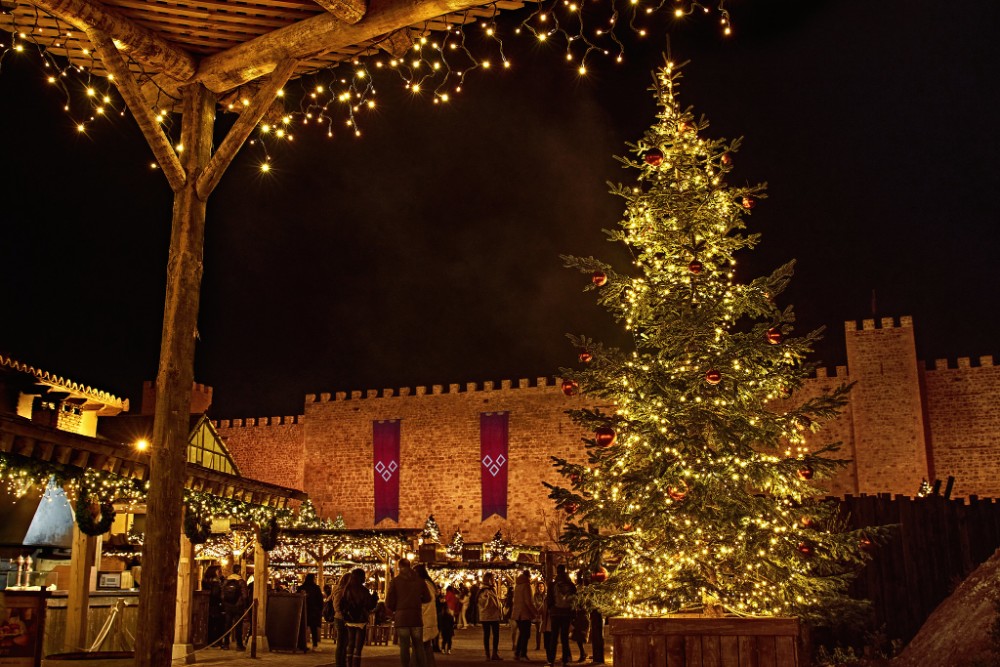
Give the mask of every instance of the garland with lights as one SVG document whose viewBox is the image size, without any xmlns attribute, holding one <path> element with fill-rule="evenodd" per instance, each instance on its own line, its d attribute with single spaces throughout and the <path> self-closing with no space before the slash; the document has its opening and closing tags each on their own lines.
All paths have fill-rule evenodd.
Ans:
<svg viewBox="0 0 1000 667">
<path fill-rule="evenodd" d="M 183 531 L 185 535 L 192 544 L 197 545 L 205 543 L 211 535 L 211 519 L 208 517 L 201 516 L 189 509 L 185 514 L 183 522 Z"/>
<path fill-rule="evenodd" d="M 267 552 L 274 550 L 278 543 L 280 528 L 276 519 L 272 517 L 265 523 L 258 526 L 258 541 L 262 549 Z"/>
<path fill-rule="evenodd" d="M 562 257 L 567 266 L 581 271 L 599 300 L 631 337 L 631 350 L 607 347 L 584 336 L 570 335 L 580 367 L 561 369 L 566 394 L 582 393 L 614 408 L 569 410 L 572 421 L 590 433 L 585 462 L 552 459 L 564 483 L 548 485 L 551 497 L 567 519 L 561 542 L 606 580 L 582 588 L 580 600 L 609 614 L 651 616 L 688 611 L 750 615 L 798 615 L 813 621 L 840 619 L 864 606 L 846 595 L 851 578 L 872 556 L 861 544 L 884 541 L 889 531 L 879 526 L 847 531 L 834 503 L 826 502 L 816 482 L 834 474 L 847 462 L 832 458 L 840 443 L 811 443 L 811 434 L 837 415 L 847 401 L 848 385 L 795 401 L 789 399 L 814 367 L 805 361 L 820 331 L 792 339 L 793 310 L 775 303 L 792 276 L 792 262 L 745 284 L 736 282 L 735 255 L 756 245 L 759 235 L 746 235 L 744 219 L 764 196 L 764 185 L 729 188 L 725 181 L 740 143 L 702 137 L 709 124 L 681 107 L 675 95 L 680 74 L 669 61 L 656 74 L 653 87 L 660 110 L 653 125 L 620 161 L 637 174 L 636 182 L 611 188 L 625 203 L 624 219 L 607 236 L 629 249 L 634 265 L 622 273 L 596 258 Z M 607 576 L 598 567 L 609 564 Z"/>
<path fill-rule="evenodd" d="M 95 500 L 96 496 L 87 486 L 81 486 L 77 494 L 75 505 L 75 518 L 80 531 L 89 536 L 98 536 L 107 533 L 113 523 L 116 514 L 113 504 L 106 500 Z"/>
</svg>

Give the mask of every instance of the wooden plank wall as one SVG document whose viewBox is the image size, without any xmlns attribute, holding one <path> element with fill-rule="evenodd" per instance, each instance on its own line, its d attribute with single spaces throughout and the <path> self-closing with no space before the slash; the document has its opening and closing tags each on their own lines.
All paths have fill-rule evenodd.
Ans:
<svg viewBox="0 0 1000 667">
<path fill-rule="evenodd" d="M 880 494 L 874 495 L 848 496 L 840 500 L 843 515 L 851 527 L 875 525 L 900 524 L 897 533 L 889 543 L 876 549 L 873 561 L 860 573 L 851 590 L 852 597 L 872 600 L 875 629 L 884 627 L 887 638 L 909 642 L 931 613 L 968 574 L 1000 548 L 1000 503 L 995 499 L 981 499 L 975 496 L 965 499 L 946 499 L 940 495 L 917 498 Z"/>
<path fill-rule="evenodd" d="M 674 617 L 636 619 L 612 618 L 609 622 L 609 633 L 613 639 L 615 667 L 804 667 L 808 661 L 801 655 L 803 646 L 798 619 L 780 618 L 750 618 L 744 619 L 687 617 L 680 615 Z"/>
</svg>

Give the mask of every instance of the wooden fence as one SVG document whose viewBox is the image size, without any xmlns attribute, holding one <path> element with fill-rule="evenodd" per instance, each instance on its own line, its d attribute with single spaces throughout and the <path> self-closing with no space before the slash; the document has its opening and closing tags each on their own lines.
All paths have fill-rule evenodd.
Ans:
<svg viewBox="0 0 1000 667">
<path fill-rule="evenodd" d="M 840 500 L 843 514 L 852 528 L 873 525 L 899 524 L 896 535 L 886 544 L 877 549 L 873 560 L 860 574 L 852 586 L 852 596 L 873 601 L 875 629 L 884 628 L 888 639 L 898 639 L 909 642 L 931 613 L 968 574 L 1000 548 L 1000 502 L 994 499 L 967 498 L 949 499 L 934 495 L 918 498 L 880 494 L 874 495 L 848 496 Z"/>
</svg>

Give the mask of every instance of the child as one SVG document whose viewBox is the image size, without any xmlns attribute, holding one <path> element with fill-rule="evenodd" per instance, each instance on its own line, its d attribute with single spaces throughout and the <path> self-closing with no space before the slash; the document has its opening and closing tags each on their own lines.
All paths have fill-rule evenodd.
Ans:
<svg viewBox="0 0 1000 667">
<path fill-rule="evenodd" d="M 439 631 L 441 640 L 440 649 L 443 654 L 450 654 L 452 649 L 452 641 L 455 630 L 455 619 L 452 610 L 445 605 L 441 609 L 438 620 Z"/>
</svg>

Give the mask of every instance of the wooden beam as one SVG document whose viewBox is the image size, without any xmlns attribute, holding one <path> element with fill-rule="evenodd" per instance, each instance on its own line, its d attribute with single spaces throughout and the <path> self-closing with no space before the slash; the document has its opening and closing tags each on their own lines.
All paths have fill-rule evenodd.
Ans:
<svg viewBox="0 0 1000 667">
<path fill-rule="evenodd" d="M 205 87 L 196 84 L 184 87 L 181 140 L 184 146 L 183 165 L 188 178 L 181 190 L 175 194 L 160 353 L 147 504 L 146 537 L 143 548 L 143 579 L 140 591 L 138 627 L 144 629 L 136 636 L 135 667 L 158 667 L 171 664 L 176 606 L 177 583 L 183 504 L 183 488 L 186 476 L 190 400 L 193 384 L 196 330 L 203 266 L 206 202 L 197 196 L 195 184 L 211 155 L 216 99 Z"/>
<path fill-rule="evenodd" d="M 141 91 L 138 83 L 109 35 L 97 29 L 87 30 L 88 37 L 98 52 L 107 70 L 113 74 L 114 82 L 134 117 L 172 189 L 176 194 L 183 186 L 186 176 L 174 149 L 164 133 L 160 124 L 155 118 Z"/>
<path fill-rule="evenodd" d="M 389 34 L 385 39 L 381 41 L 380 46 L 384 51 L 396 58 L 402 58 L 414 44 L 414 38 L 412 32 L 409 28 L 404 28 Z"/>
<path fill-rule="evenodd" d="M 349 25 L 330 14 L 322 14 L 271 32 L 222 52 L 203 58 L 193 79 L 219 93 L 229 90 L 273 71 L 281 61 L 289 58 L 300 60 L 339 48 L 343 48 L 392 33 L 402 28 L 434 19 L 446 14 L 482 5 L 482 0 L 371 0 L 366 16 L 356 24 Z"/>
<path fill-rule="evenodd" d="M 261 87 L 251 101 L 249 108 L 245 109 L 227 134 L 204 171 L 198 178 L 197 195 L 204 200 L 208 198 L 231 163 L 240 148 L 269 108 L 274 99 L 293 73 L 297 64 L 296 60 L 285 60 L 279 64 L 266 84 Z"/>
<path fill-rule="evenodd" d="M 135 23 L 115 9 L 105 6 L 97 0 L 27 0 L 31 4 L 85 32 L 99 31 L 111 36 L 120 51 L 127 54 L 146 67 L 163 73 L 178 81 L 186 81 L 196 72 L 197 62 L 193 56 L 171 42 L 160 37 L 154 32 Z"/>
<path fill-rule="evenodd" d="M 367 10 L 367 0 L 314 0 L 318 5 L 335 17 L 347 24 L 354 24 L 360 21 L 364 16 Z"/>
<path fill-rule="evenodd" d="M 72 528 L 71 558 L 69 580 L 66 586 L 67 592 L 65 631 L 63 645 L 65 651 L 80 651 L 89 649 L 87 642 L 90 579 L 90 571 L 93 564 L 96 539 L 81 532 L 75 521 Z"/>
<path fill-rule="evenodd" d="M 173 652 L 173 663 L 190 664 L 197 662 L 194 655 L 192 616 L 194 604 L 194 593 L 196 589 L 196 566 L 194 550 L 194 546 L 182 531 L 180 537 L 180 557 L 178 565 L 178 582 L 177 589 L 175 634 Z"/>
</svg>

